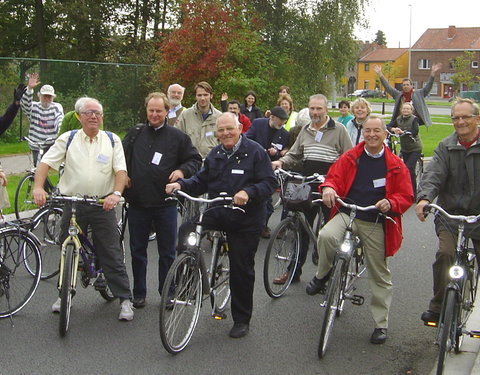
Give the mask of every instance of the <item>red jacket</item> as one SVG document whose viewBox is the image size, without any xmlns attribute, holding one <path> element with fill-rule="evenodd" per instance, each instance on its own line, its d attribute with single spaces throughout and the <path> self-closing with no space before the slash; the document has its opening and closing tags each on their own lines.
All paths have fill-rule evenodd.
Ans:
<svg viewBox="0 0 480 375">
<path fill-rule="evenodd" d="M 239 113 L 238 118 L 239 122 L 243 125 L 242 129 L 242 133 L 245 134 L 247 132 L 251 125 L 251 121 L 250 120 L 247 116 L 241 113 Z"/>
<path fill-rule="evenodd" d="M 384 147 L 385 151 L 385 159 L 387 168 L 386 181 L 386 193 L 385 198 L 388 199 L 391 205 L 391 210 L 388 215 L 394 217 L 396 224 L 386 219 L 384 225 L 385 241 L 385 256 L 392 256 L 400 248 L 403 237 L 402 232 L 401 215 L 413 204 L 413 191 L 409 171 L 401 159 L 392 153 L 388 147 Z M 364 151 L 365 142 L 361 142 L 356 146 L 343 154 L 329 169 L 325 182 L 319 187 L 320 191 L 324 187 L 330 187 L 334 189 L 339 197 L 346 197 L 355 179 L 357 169 L 358 159 Z M 332 210 L 332 216 L 338 211 Z"/>
</svg>

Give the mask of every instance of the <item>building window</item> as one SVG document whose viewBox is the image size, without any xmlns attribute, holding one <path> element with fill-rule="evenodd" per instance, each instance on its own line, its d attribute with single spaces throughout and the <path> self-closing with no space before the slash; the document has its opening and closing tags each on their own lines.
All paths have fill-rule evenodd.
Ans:
<svg viewBox="0 0 480 375">
<path fill-rule="evenodd" d="M 449 68 L 450 70 L 454 70 L 454 60 L 453 58 L 450 62 L 449 60 Z"/>
<path fill-rule="evenodd" d="M 472 61 L 471 67 L 474 68 L 478 68 L 479 66 L 479 62 L 477 61 Z"/>
<path fill-rule="evenodd" d="M 430 60 L 426 59 L 420 59 L 418 63 L 418 69 L 425 70 L 430 69 Z"/>
<path fill-rule="evenodd" d="M 367 71 L 365 72 L 369 71 L 369 63 L 365 63 L 364 66 L 364 71 Z"/>
<path fill-rule="evenodd" d="M 369 89 L 369 82 L 370 81 L 366 80 L 364 82 L 364 89 Z"/>
</svg>

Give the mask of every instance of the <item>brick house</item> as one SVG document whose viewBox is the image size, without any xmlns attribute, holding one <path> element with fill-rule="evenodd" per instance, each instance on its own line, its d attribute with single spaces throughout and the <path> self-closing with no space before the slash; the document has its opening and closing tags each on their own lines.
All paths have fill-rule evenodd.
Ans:
<svg viewBox="0 0 480 375">
<path fill-rule="evenodd" d="M 454 93 L 451 77 L 455 72 L 450 60 L 458 56 L 463 55 L 464 51 L 470 51 L 474 52 L 474 57 L 471 63 L 470 71 L 477 76 L 480 75 L 480 27 L 458 28 L 454 26 L 450 26 L 446 28 L 427 29 L 424 33 L 411 48 L 410 63 L 411 79 L 415 88 L 423 87 L 428 80 L 432 65 L 439 62 L 442 63 L 442 68 L 437 76 L 430 94 L 433 96 L 439 96 L 445 98 L 453 97 Z"/>
</svg>

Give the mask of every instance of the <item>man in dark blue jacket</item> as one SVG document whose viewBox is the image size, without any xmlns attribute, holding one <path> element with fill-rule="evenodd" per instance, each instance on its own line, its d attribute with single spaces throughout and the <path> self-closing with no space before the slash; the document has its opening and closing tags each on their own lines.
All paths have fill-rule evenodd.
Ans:
<svg viewBox="0 0 480 375">
<path fill-rule="evenodd" d="M 170 105 L 166 96 L 162 93 L 150 93 L 145 100 L 148 121 L 146 125 L 132 128 L 123 141 L 125 152 L 129 177 L 125 194 L 129 203 L 128 216 L 132 262 L 132 269 L 134 278 L 133 303 L 136 308 L 145 306 L 148 237 L 152 223 L 155 229 L 159 256 L 158 264 L 159 292 L 161 293 L 166 275 L 175 257 L 175 252 L 177 228 L 177 211 L 175 202 L 165 200 L 165 187 L 167 183 L 176 181 L 180 178 L 192 176 L 201 166 L 201 157 L 188 136 L 177 128 L 167 125 L 167 115 Z"/>
<path fill-rule="evenodd" d="M 265 203 L 274 191 L 276 184 L 270 161 L 265 151 L 260 145 L 241 134 L 241 126 L 232 113 L 224 113 L 218 117 L 216 125 L 216 133 L 221 143 L 210 152 L 205 160 L 203 168 L 192 177 L 188 179 L 181 179 L 166 186 L 166 192 L 171 194 L 174 189 L 181 189 L 192 195 L 197 196 L 207 192 L 210 198 L 218 197 L 223 192 L 233 197 L 235 204 L 245 209 L 245 213 L 227 208 L 220 208 L 208 211 L 204 217 L 203 223 L 205 227 L 225 231 L 229 247 L 231 303 L 232 315 L 234 324 L 230 332 L 230 337 L 237 338 L 245 336 L 248 332 L 253 306 L 253 292 L 255 275 L 254 268 L 254 258 L 259 241 L 261 231 L 265 222 Z"/>
<path fill-rule="evenodd" d="M 265 149 L 269 156 L 271 161 L 275 161 L 285 154 L 290 135 L 288 131 L 284 129 L 284 125 L 289 117 L 283 108 L 279 106 L 276 106 L 270 110 L 270 117 L 268 118 L 255 119 L 246 134 L 247 137 L 257 142 Z M 268 226 L 268 221 L 274 210 L 271 196 L 267 202 L 267 215 L 264 227 L 261 234 L 263 238 L 270 238 L 270 230 Z"/>
</svg>

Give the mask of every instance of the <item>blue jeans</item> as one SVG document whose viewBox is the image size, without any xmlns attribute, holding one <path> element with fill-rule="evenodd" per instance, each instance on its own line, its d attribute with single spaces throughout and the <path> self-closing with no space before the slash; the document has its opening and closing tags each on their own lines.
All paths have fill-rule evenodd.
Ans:
<svg viewBox="0 0 480 375">
<path fill-rule="evenodd" d="M 134 280 L 133 294 L 135 298 L 145 298 L 147 291 L 146 281 L 147 265 L 148 261 L 147 256 L 147 252 L 149 233 L 153 223 L 154 231 L 155 229 L 159 257 L 158 262 L 158 290 L 161 295 L 161 293 L 167 273 L 175 258 L 175 250 L 177 230 L 177 209 L 175 205 L 170 206 L 146 208 L 131 206 L 128 209 L 128 222 L 130 237 L 130 248 L 132 260 L 132 269 Z"/>
</svg>

